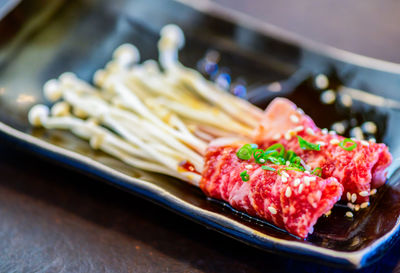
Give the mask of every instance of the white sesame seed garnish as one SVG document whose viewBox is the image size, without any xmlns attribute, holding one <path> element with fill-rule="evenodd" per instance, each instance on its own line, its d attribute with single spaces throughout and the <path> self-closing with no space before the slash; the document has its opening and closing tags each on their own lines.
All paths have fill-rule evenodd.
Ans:
<svg viewBox="0 0 400 273">
<path fill-rule="evenodd" d="M 360 141 L 363 146 L 369 146 L 369 142 L 364 140 L 362 140 Z"/>
<path fill-rule="evenodd" d="M 348 213 L 347 211 L 345 215 L 347 216 L 345 217 L 353 218 L 353 216 L 354 216 L 352 212 L 348 211 Z"/>
<path fill-rule="evenodd" d="M 351 196 L 351 202 L 354 203 L 355 203 L 357 199 L 357 196 L 354 192 Z"/>
<path fill-rule="evenodd" d="M 371 138 L 370 137 L 369 142 L 374 143 L 376 143 L 376 139 L 375 138 Z"/>
<path fill-rule="evenodd" d="M 287 182 L 287 177 L 283 176 L 282 175 L 281 180 L 284 184 L 285 183 Z"/>
<path fill-rule="evenodd" d="M 353 210 L 355 206 L 353 205 L 355 204 L 353 204 L 349 202 L 348 204 L 347 202 L 347 207 Z"/>
<path fill-rule="evenodd" d="M 331 145 L 336 145 L 340 143 L 340 141 L 339 140 L 335 138 L 336 139 L 331 139 L 330 142 Z"/>
<path fill-rule="evenodd" d="M 347 192 L 346 196 L 348 201 L 351 201 L 351 193 L 349 192 Z"/>
<path fill-rule="evenodd" d="M 321 146 L 325 146 L 327 144 L 325 142 L 321 141 L 317 141 L 316 144 Z"/>
<path fill-rule="evenodd" d="M 286 161 L 286 166 L 289 166 L 291 162 L 290 161 Z"/>
<path fill-rule="evenodd" d="M 299 189 L 298 187 L 298 192 L 299 194 L 303 192 L 302 191 L 304 186 L 304 184 L 300 184 Z"/>
<path fill-rule="evenodd" d="M 328 133 L 328 129 L 326 128 L 324 128 L 321 130 L 322 134 L 327 135 Z"/>
<path fill-rule="evenodd" d="M 361 127 L 362 127 L 363 131 L 370 134 L 375 134 L 377 131 L 377 126 L 374 122 L 370 121 L 366 121 L 368 122 L 364 122 Z"/>
<path fill-rule="evenodd" d="M 369 202 L 365 202 L 361 204 L 360 207 L 362 209 L 364 209 L 368 207 L 369 206 Z"/>
<path fill-rule="evenodd" d="M 304 127 L 302 126 L 298 126 L 296 127 L 291 131 L 294 133 L 300 132 L 300 131 L 304 130 Z"/>
<path fill-rule="evenodd" d="M 349 107 L 352 105 L 352 100 L 351 96 L 350 96 L 346 94 L 345 94 L 341 96 L 340 99 L 341 102 L 344 106 Z"/>
<path fill-rule="evenodd" d="M 359 195 L 363 197 L 365 197 L 369 196 L 369 195 L 368 191 L 363 191 L 359 192 Z"/>
<path fill-rule="evenodd" d="M 287 187 L 286 190 L 285 195 L 288 199 L 292 194 L 292 191 L 290 187 Z"/>
<path fill-rule="evenodd" d="M 331 135 L 337 135 L 337 132 L 333 130 L 330 130 L 329 133 Z"/>
<path fill-rule="evenodd" d="M 277 211 L 274 207 L 270 206 L 269 205 L 268 210 L 269 210 L 271 214 L 277 214 Z"/>
<path fill-rule="evenodd" d="M 314 82 L 316 87 L 320 89 L 326 89 L 329 85 L 329 80 L 327 76 L 323 74 L 319 74 L 315 77 Z"/>
<path fill-rule="evenodd" d="M 308 128 L 306 129 L 306 133 L 311 135 L 315 135 L 315 132 L 312 130 L 314 129 Z"/>
<path fill-rule="evenodd" d="M 289 177 L 289 173 L 288 175 L 284 170 L 283 172 L 282 170 L 281 175 L 285 177 Z"/>
<path fill-rule="evenodd" d="M 360 209 L 360 205 L 356 204 L 358 205 L 355 205 L 354 209 L 356 210 L 354 211 L 359 211 Z"/>
<path fill-rule="evenodd" d="M 265 163 L 265 159 L 262 158 L 260 159 L 259 160 L 260 163 Z"/>
<path fill-rule="evenodd" d="M 310 174 L 310 172 L 308 171 L 304 171 L 305 174 Z"/>
<path fill-rule="evenodd" d="M 276 134 L 273 136 L 273 140 L 279 140 L 281 138 L 281 134 Z"/>
<path fill-rule="evenodd" d="M 321 92 L 320 98 L 321 102 L 325 104 L 331 104 L 335 102 L 336 98 L 336 93 L 332 90 L 327 90 L 322 93 Z"/>
<path fill-rule="evenodd" d="M 311 184 L 309 183 L 316 180 L 316 177 L 311 177 L 305 176 L 303 180 L 304 180 L 304 183 L 308 186 Z"/>
<path fill-rule="evenodd" d="M 290 120 L 294 123 L 298 123 L 299 121 L 299 119 L 296 115 L 292 114 L 294 115 L 290 115 Z"/>
<path fill-rule="evenodd" d="M 370 195 L 375 195 L 377 193 L 377 189 L 373 189 L 370 191 Z"/>
<path fill-rule="evenodd" d="M 246 165 L 245 168 L 248 169 L 252 169 L 253 167 L 253 166 L 249 164 L 250 165 Z"/>
<path fill-rule="evenodd" d="M 294 181 L 293 186 L 296 187 L 301 183 L 301 180 L 298 178 L 297 177 Z"/>
<path fill-rule="evenodd" d="M 324 214 L 326 217 L 330 216 L 331 214 L 331 210 L 330 210 Z"/>
<path fill-rule="evenodd" d="M 285 133 L 284 137 L 286 140 L 290 140 L 291 139 L 291 135 L 289 131 Z"/>
</svg>

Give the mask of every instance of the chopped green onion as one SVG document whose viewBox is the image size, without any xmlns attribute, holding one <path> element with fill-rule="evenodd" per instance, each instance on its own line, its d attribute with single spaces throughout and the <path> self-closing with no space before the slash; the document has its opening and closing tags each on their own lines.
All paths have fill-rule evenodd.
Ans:
<svg viewBox="0 0 400 273">
<path fill-rule="evenodd" d="M 311 150 L 320 151 L 320 144 L 314 144 L 310 142 L 306 141 L 306 140 L 299 136 L 297 136 L 300 147 L 305 150 Z"/>
<path fill-rule="evenodd" d="M 301 162 L 301 158 L 298 156 L 294 157 L 291 161 L 291 163 L 296 164 L 294 165 L 299 165 Z"/>
<path fill-rule="evenodd" d="M 250 145 L 252 149 L 257 149 L 258 147 L 258 145 L 256 144 L 248 144 Z"/>
<path fill-rule="evenodd" d="M 256 163 L 261 164 L 265 163 L 264 152 L 264 150 L 260 149 L 255 149 L 253 153 L 253 157 L 254 157 Z"/>
<path fill-rule="evenodd" d="M 302 169 L 297 166 L 290 166 L 283 168 L 286 170 L 303 171 Z"/>
<path fill-rule="evenodd" d="M 249 181 L 250 178 L 249 175 L 248 175 L 246 170 L 240 173 L 240 178 L 241 176 L 242 181 L 246 182 Z"/>
<path fill-rule="evenodd" d="M 292 162 L 293 158 L 297 157 L 296 153 L 292 150 L 288 150 L 285 155 L 286 160 L 290 161 L 291 162 Z"/>
<path fill-rule="evenodd" d="M 274 172 L 277 170 L 269 166 L 263 165 L 261 168 L 264 170 L 274 171 Z"/>
<path fill-rule="evenodd" d="M 268 156 L 270 157 L 265 158 L 269 161 L 274 164 L 279 165 L 284 165 L 286 162 L 284 158 L 280 157 L 276 157 Z"/>
<path fill-rule="evenodd" d="M 285 153 L 285 149 L 283 145 L 281 143 L 278 143 L 274 144 L 267 148 L 266 151 L 275 150 L 280 149 L 279 155 L 283 157 Z"/>
<path fill-rule="evenodd" d="M 339 143 L 339 146 L 345 150 L 347 151 L 351 151 L 355 149 L 357 147 L 357 143 L 353 140 L 349 138 L 347 138 L 345 139 Z M 347 146 L 346 147 L 347 143 L 354 143 L 351 146 Z"/>
<path fill-rule="evenodd" d="M 253 149 L 251 145 L 249 144 L 245 144 L 238 150 L 236 154 L 239 159 L 246 160 L 250 160 L 252 155 L 252 151 Z"/>
<path fill-rule="evenodd" d="M 274 150 L 266 150 L 264 153 L 265 156 L 271 156 L 275 157 L 279 156 L 279 155 L 278 151 Z"/>
<path fill-rule="evenodd" d="M 321 177 L 322 173 L 322 169 L 319 167 L 315 168 L 311 173 L 311 174 L 316 175 L 320 177 Z"/>
</svg>

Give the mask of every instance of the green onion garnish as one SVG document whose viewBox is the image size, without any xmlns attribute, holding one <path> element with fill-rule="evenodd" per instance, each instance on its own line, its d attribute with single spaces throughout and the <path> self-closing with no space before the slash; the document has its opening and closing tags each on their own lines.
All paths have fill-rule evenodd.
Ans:
<svg viewBox="0 0 400 273">
<path fill-rule="evenodd" d="M 345 139 L 339 143 L 339 146 L 345 150 L 347 151 L 351 151 L 355 149 L 357 147 L 357 143 L 353 140 L 349 138 L 347 138 Z M 354 143 L 351 146 L 347 146 L 346 147 L 347 143 Z"/>
<path fill-rule="evenodd" d="M 253 149 L 251 145 L 252 144 L 245 144 L 238 150 L 236 154 L 239 159 L 246 160 L 250 160 L 252 155 L 252 151 Z"/>
<path fill-rule="evenodd" d="M 311 174 L 316 175 L 320 177 L 321 177 L 322 173 L 322 169 L 319 167 L 315 168 L 311 173 Z"/>
<path fill-rule="evenodd" d="M 264 170 L 274 171 L 274 172 L 277 170 L 273 168 L 265 165 L 264 164 L 261 168 Z"/>
<path fill-rule="evenodd" d="M 268 151 L 280 149 L 279 155 L 283 157 L 285 153 L 285 149 L 283 145 L 281 143 L 278 143 L 274 144 L 267 148 L 266 151 Z"/>
<path fill-rule="evenodd" d="M 299 167 L 301 166 L 289 166 L 284 168 L 286 170 L 304 171 Z"/>
<path fill-rule="evenodd" d="M 246 170 L 240 173 L 240 178 L 241 176 L 242 181 L 246 182 L 249 181 L 249 177 L 250 179 L 249 175 L 248 175 Z"/>
<path fill-rule="evenodd" d="M 306 140 L 299 136 L 297 136 L 300 147 L 305 150 L 311 150 L 320 151 L 320 144 L 314 144 L 310 142 L 306 141 Z"/>
<path fill-rule="evenodd" d="M 253 153 L 253 158 L 254 156 L 255 161 L 257 164 L 261 164 L 265 163 L 264 152 L 264 150 L 260 149 L 255 149 Z"/>
</svg>

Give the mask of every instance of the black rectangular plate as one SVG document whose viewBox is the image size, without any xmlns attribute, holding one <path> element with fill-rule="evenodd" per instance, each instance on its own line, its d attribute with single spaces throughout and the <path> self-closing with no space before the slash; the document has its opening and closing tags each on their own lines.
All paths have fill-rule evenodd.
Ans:
<svg viewBox="0 0 400 273">
<path fill-rule="evenodd" d="M 359 268 L 374 262 L 386 252 L 398 236 L 400 209 L 400 190 L 398 169 L 400 148 L 400 140 L 397 136 L 400 126 L 400 114 L 395 101 L 400 100 L 399 83 L 400 69 L 398 65 L 371 59 L 316 44 L 287 34 L 277 33 L 275 29 L 236 13 L 229 13 L 220 7 L 205 5 L 196 6 L 194 2 L 182 3 L 162 0 L 108 1 L 103 0 L 59 1 L 37 0 L 23 2 L 0 23 L 0 131 L 2 136 L 40 154 L 81 171 L 94 175 L 108 182 L 166 207 L 182 215 L 236 239 L 264 250 L 346 267 Z M 356 215 L 354 221 L 343 217 L 345 210 L 339 206 L 334 209 L 331 217 L 320 219 L 315 228 L 315 232 L 304 242 L 268 224 L 233 211 L 227 206 L 208 200 L 201 191 L 175 179 L 134 169 L 101 152 L 92 150 L 86 142 L 64 131 L 32 129 L 27 120 L 27 112 L 33 104 L 46 102 L 42 95 L 42 86 L 48 79 L 55 78 L 65 71 L 71 71 L 88 82 L 96 70 L 104 66 L 117 46 L 126 42 L 133 43 L 139 48 L 143 60 L 157 57 L 156 44 L 160 28 L 167 23 L 175 23 L 182 27 L 187 37 L 186 45 L 181 55 L 182 62 L 193 68 L 209 48 L 221 52 L 221 65 L 229 70 L 233 80 L 242 79 L 246 81 L 253 102 L 263 108 L 275 96 L 287 96 L 308 112 L 320 127 L 330 127 L 335 120 L 352 119 L 359 123 L 369 119 L 378 124 L 378 139 L 388 144 L 394 157 L 394 162 L 389 170 L 389 181 L 372 200 L 372 206 Z M 352 108 L 345 108 L 338 103 L 327 106 L 319 102 L 320 91 L 313 87 L 312 76 L 318 73 L 330 74 L 332 88 L 343 85 L 364 90 L 393 100 L 394 104 L 360 101 L 354 100 Z M 280 81 L 283 88 L 280 92 L 269 92 L 266 83 Z"/>
</svg>

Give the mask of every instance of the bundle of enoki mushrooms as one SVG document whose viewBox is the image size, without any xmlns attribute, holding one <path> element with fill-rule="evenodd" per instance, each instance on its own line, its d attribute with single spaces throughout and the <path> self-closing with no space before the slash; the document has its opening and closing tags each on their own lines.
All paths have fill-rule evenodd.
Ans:
<svg viewBox="0 0 400 273">
<path fill-rule="evenodd" d="M 178 59 L 178 50 L 184 46 L 184 36 L 182 30 L 174 25 L 167 25 L 161 30 L 158 44 L 159 54 L 159 64 L 154 60 L 148 60 L 139 64 L 140 55 L 136 47 L 130 44 L 121 45 L 113 54 L 113 58 L 104 68 L 96 72 L 93 80 L 95 87 L 78 78 L 72 73 L 64 73 L 59 78 L 48 81 L 44 86 L 44 95 L 53 104 L 51 109 L 42 104 L 36 105 L 30 110 L 28 118 L 33 126 L 42 126 L 48 129 L 65 129 L 90 142 L 91 147 L 104 151 L 128 164 L 141 169 L 173 176 L 198 186 L 200 181 L 204 163 L 203 157 L 209 142 L 217 137 L 238 136 L 250 139 L 253 131 L 262 117 L 262 111 L 248 102 L 236 97 L 221 89 L 215 84 L 205 79 L 200 73 L 181 64 Z"/>
</svg>

